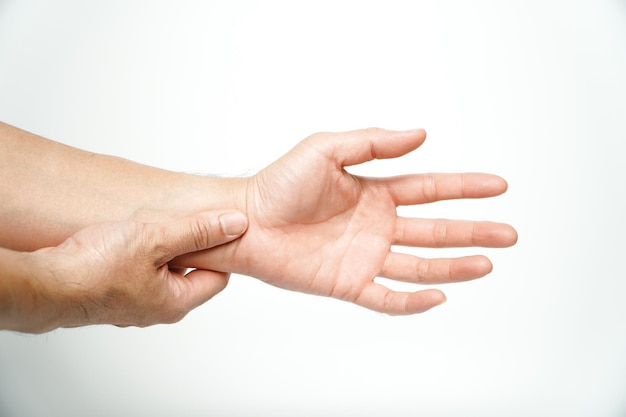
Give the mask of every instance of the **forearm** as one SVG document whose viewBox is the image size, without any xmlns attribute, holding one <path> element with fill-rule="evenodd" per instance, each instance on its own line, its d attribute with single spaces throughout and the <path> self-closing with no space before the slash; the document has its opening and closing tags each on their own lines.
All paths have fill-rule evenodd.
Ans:
<svg viewBox="0 0 626 417">
<path fill-rule="evenodd" d="M 91 153 L 48 140 L 8 125 L 0 123 L 0 218 L 0 246 L 20 250 L 30 250 L 56 245 L 75 232 L 91 224 L 118 220 L 158 221 L 186 215 L 208 209 L 232 208 L 245 209 L 245 179 L 221 178 L 211 178 L 172 172 L 139 164 L 116 157 Z"/>
</svg>

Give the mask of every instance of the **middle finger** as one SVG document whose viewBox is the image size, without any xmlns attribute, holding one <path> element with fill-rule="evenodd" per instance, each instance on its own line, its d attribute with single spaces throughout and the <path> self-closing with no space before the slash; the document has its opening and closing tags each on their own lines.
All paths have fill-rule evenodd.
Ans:
<svg viewBox="0 0 626 417">
<path fill-rule="evenodd" d="M 447 247 L 464 247 L 475 246 L 496 248 L 511 246 L 517 241 L 517 234 L 511 226 L 502 223 L 439 219 L 422 219 L 398 217 L 396 224 L 394 240 L 395 245 L 419 247 L 432 247 L 436 248 Z"/>
</svg>

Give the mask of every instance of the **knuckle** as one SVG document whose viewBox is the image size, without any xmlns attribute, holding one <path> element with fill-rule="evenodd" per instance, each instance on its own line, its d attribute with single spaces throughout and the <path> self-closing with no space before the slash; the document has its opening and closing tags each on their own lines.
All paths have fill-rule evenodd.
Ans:
<svg viewBox="0 0 626 417">
<path fill-rule="evenodd" d="M 461 192 L 461 196 L 465 198 L 465 197 L 469 197 L 471 194 L 469 188 L 468 183 L 466 179 L 467 175 L 465 174 L 460 174 L 459 177 L 459 188 Z"/>
<path fill-rule="evenodd" d="M 417 283 L 423 283 L 427 282 L 430 274 L 430 264 L 428 260 L 422 260 L 417 263 L 416 268 L 416 273 L 415 277 Z"/>
<path fill-rule="evenodd" d="M 180 309 L 174 309 L 166 313 L 163 319 L 163 323 L 166 324 L 172 324 L 180 322 L 187 314 L 187 311 Z"/>
<path fill-rule="evenodd" d="M 154 324 L 158 323 L 167 324 L 171 324 L 176 323 L 182 320 L 186 315 L 188 311 L 175 303 L 168 302 L 167 304 L 156 305 L 151 307 L 150 311 L 159 313 L 157 315 L 158 319 L 154 320 Z"/>
<path fill-rule="evenodd" d="M 145 252 L 143 255 L 156 260 L 154 265 L 160 264 L 162 260 L 168 257 L 169 252 L 170 238 L 165 225 L 159 224 L 142 224 L 140 230 L 140 236 L 142 236 L 141 240 L 137 239 L 137 242 L 141 242 L 141 246 Z"/>
<path fill-rule="evenodd" d="M 382 135 L 380 134 L 384 132 L 384 129 L 377 127 L 370 127 L 366 128 L 362 131 L 369 137 L 376 137 Z"/>
<path fill-rule="evenodd" d="M 394 306 L 394 301 L 395 297 L 394 294 L 391 290 L 386 292 L 383 298 L 382 303 L 382 311 L 385 312 L 390 312 L 393 310 Z"/>
<path fill-rule="evenodd" d="M 438 200 L 438 190 L 437 183 L 436 179 L 434 175 L 426 175 L 422 181 L 422 190 L 423 198 L 425 202 L 432 202 Z"/>
<path fill-rule="evenodd" d="M 480 245 L 478 237 L 479 235 L 477 229 L 478 224 L 474 221 L 471 226 L 470 239 L 471 245 L 474 246 Z"/>
<path fill-rule="evenodd" d="M 162 323 L 171 324 L 179 322 L 186 316 L 189 311 L 187 307 L 188 301 L 183 292 L 177 291 L 166 296 L 161 306 L 162 316 Z"/>
<path fill-rule="evenodd" d="M 454 281 L 457 274 L 455 272 L 455 262 L 456 261 L 452 260 L 448 262 L 448 266 L 446 272 L 446 278 L 448 282 L 452 282 Z"/>
<path fill-rule="evenodd" d="M 207 248 L 211 246 L 212 239 L 213 233 L 214 232 L 209 222 L 196 219 L 191 223 L 190 227 L 190 231 L 194 244 L 198 248 Z"/>
<path fill-rule="evenodd" d="M 444 247 L 447 245 L 448 237 L 448 221 L 441 219 L 434 221 L 432 232 L 432 236 L 435 247 Z"/>
<path fill-rule="evenodd" d="M 313 144 L 317 142 L 322 141 L 327 139 L 329 135 L 329 132 L 321 131 L 312 134 L 307 137 L 300 142 L 308 144 Z"/>
</svg>

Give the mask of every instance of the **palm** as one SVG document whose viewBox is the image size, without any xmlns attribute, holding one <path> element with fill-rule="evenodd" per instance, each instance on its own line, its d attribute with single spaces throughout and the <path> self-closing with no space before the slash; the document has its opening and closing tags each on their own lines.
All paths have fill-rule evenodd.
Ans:
<svg viewBox="0 0 626 417">
<path fill-rule="evenodd" d="M 396 292 L 374 282 L 375 276 L 425 284 L 460 281 L 480 277 L 491 271 L 491 263 L 483 256 L 428 260 L 389 251 L 392 245 L 432 247 L 457 246 L 483 246 L 500 247 L 512 245 L 516 239 L 516 232 L 508 225 L 481 222 L 409 219 L 396 216 L 396 206 L 422 203 L 444 199 L 495 196 L 505 191 L 506 183 L 498 177 L 485 174 L 408 175 L 403 177 L 374 179 L 352 176 L 343 168 L 377 158 L 395 158 L 414 150 L 424 141 L 424 131 L 398 132 L 371 129 L 340 134 L 318 134 L 306 139 L 285 156 L 247 181 L 246 208 L 250 221 L 248 230 L 242 238 L 224 247 L 191 258 L 189 265 L 203 267 L 219 265 L 229 271 L 250 275 L 282 288 L 344 299 L 378 311 L 397 314 L 406 314 L 424 311 L 444 301 L 445 297 L 440 291 L 432 289 L 412 293 Z"/>
<path fill-rule="evenodd" d="M 355 301 L 362 290 L 374 277 L 379 275 L 386 256 L 390 249 L 396 215 L 395 206 L 384 189 L 376 189 L 366 180 L 349 174 L 314 149 L 303 144 L 291 154 L 255 177 L 249 202 L 248 213 L 259 213 L 251 218 L 249 231 L 251 239 L 242 240 L 241 245 L 250 244 L 249 252 L 260 254 L 254 265 L 254 272 L 268 283 L 290 289 Z"/>
</svg>

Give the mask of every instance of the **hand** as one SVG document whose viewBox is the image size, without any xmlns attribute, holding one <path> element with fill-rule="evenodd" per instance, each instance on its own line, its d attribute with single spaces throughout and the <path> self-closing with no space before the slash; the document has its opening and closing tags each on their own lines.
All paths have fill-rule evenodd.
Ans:
<svg viewBox="0 0 626 417">
<path fill-rule="evenodd" d="M 368 129 L 338 134 L 325 133 L 316 134 L 304 140 L 282 158 L 247 181 L 246 207 L 250 222 L 248 231 L 242 239 L 211 252 L 191 254 L 176 261 L 195 267 L 210 267 L 218 264 L 232 271 L 257 277 L 268 283 L 282 288 L 346 300 L 377 311 L 392 314 L 408 314 L 422 312 L 445 301 L 442 291 L 431 289 L 414 292 L 395 292 L 373 280 L 378 277 L 423 284 L 436 284 L 469 280 L 483 276 L 491 271 L 492 265 L 485 256 L 471 256 L 453 259 L 426 259 L 390 251 L 393 245 L 424 247 L 463 247 L 467 246 L 504 247 L 514 244 L 517 238 L 515 230 L 508 225 L 486 222 L 399 218 L 396 206 L 420 204 L 449 199 L 490 197 L 503 193 L 508 186 L 501 177 L 485 174 L 429 174 L 384 178 L 367 178 L 349 174 L 344 168 L 371 160 L 399 157 L 419 147 L 426 137 L 423 130 L 397 132 L 378 129 Z"/>
<path fill-rule="evenodd" d="M 47 315 L 28 314 L 30 321 L 26 331 L 44 331 L 54 327 L 72 327 L 90 324 L 107 324 L 145 326 L 160 323 L 172 323 L 180 320 L 192 309 L 206 302 L 226 286 L 229 274 L 205 270 L 195 270 L 183 276 L 184 271 L 168 268 L 168 262 L 178 255 L 213 247 L 235 239 L 243 233 L 248 222 L 243 214 L 235 211 L 213 211 L 167 223 L 107 223 L 89 227 L 75 234 L 57 247 L 43 249 L 32 253 L 32 264 L 37 267 L 37 278 L 43 289 L 37 297 L 47 300 L 41 311 L 46 311 Z M 55 310 L 49 311 L 51 305 Z"/>
</svg>

